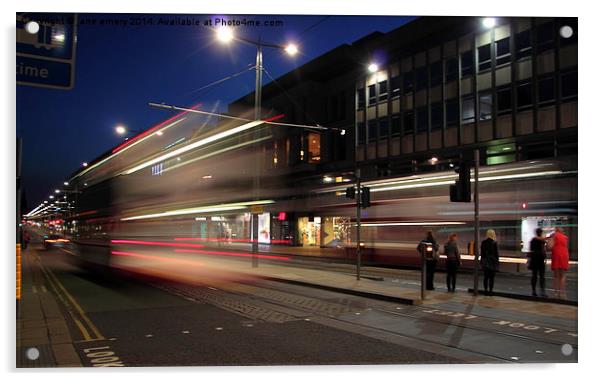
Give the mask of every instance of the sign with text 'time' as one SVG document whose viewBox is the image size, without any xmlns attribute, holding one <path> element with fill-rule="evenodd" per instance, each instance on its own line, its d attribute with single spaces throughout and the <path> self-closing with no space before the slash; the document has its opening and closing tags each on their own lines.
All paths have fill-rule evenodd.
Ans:
<svg viewBox="0 0 602 381">
<path fill-rule="evenodd" d="M 77 15 L 72 13 L 17 13 L 16 48 L 16 73 L 17 85 L 24 85 L 67 90 L 72 89 L 74 84 L 75 56 L 77 37 Z"/>
</svg>

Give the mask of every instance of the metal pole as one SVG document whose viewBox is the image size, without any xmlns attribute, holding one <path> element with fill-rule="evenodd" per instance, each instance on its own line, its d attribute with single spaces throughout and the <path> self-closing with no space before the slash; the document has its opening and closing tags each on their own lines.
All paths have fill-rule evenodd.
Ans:
<svg viewBox="0 0 602 381">
<path fill-rule="evenodd" d="M 425 298 L 426 276 L 426 262 L 424 250 L 425 249 L 421 250 L 421 300 L 424 300 Z"/>
<path fill-rule="evenodd" d="M 17 154 L 16 161 L 16 187 L 17 185 L 16 194 L 16 208 L 17 206 L 16 215 L 16 243 L 20 245 L 21 241 L 22 227 L 20 226 L 21 222 L 21 173 L 22 151 L 22 139 L 17 137 L 17 141 L 16 154 Z"/>
<path fill-rule="evenodd" d="M 261 101 L 262 79 L 262 51 L 261 40 L 258 40 L 256 47 L 256 63 L 255 67 L 256 71 L 255 90 L 255 120 L 261 120 Z M 259 215 L 256 213 L 252 213 L 252 268 L 258 267 L 258 259 L 257 255 L 258 251 L 258 241 L 259 237 L 258 220 Z M 255 153 L 255 159 L 253 183 L 253 187 L 256 199 L 259 199 L 259 177 L 260 173 L 259 169 L 260 163 L 259 158 L 260 152 L 259 147 Z M 259 131 L 255 129 L 254 138 L 256 141 L 259 137 Z"/>
<path fill-rule="evenodd" d="M 474 171 L 474 285 L 473 290 L 475 296 L 479 295 L 478 294 L 479 270 L 479 230 L 480 226 L 479 221 L 479 165 L 480 161 L 479 154 L 479 150 L 475 148 L 474 155 L 474 160 L 475 164 Z"/>
<path fill-rule="evenodd" d="M 361 225 L 361 185 L 360 170 L 359 167 L 356 171 L 356 236 L 357 240 L 356 247 L 356 279 L 360 281 L 361 257 L 361 239 L 360 235 Z"/>
</svg>

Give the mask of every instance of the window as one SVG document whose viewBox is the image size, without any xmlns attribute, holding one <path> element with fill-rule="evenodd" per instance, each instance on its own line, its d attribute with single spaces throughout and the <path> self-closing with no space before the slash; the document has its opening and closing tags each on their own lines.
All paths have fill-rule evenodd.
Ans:
<svg viewBox="0 0 602 381">
<path fill-rule="evenodd" d="M 428 130 L 428 111 L 426 107 L 424 107 L 417 110 L 417 132 L 424 132 Z"/>
<path fill-rule="evenodd" d="M 496 65 L 502 65 L 510 62 L 511 58 L 510 53 L 510 38 L 509 37 L 496 41 L 495 45 L 496 53 Z"/>
<path fill-rule="evenodd" d="M 544 51 L 554 46 L 555 35 L 555 31 L 554 22 L 547 22 L 549 23 L 542 24 L 537 27 L 537 39 L 538 51 Z"/>
<path fill-rule="evenodd" d="M 414 130 L 414 113 L 411 111 L 406 111 L 408 112 L 404 112 L 404 135 L 409 135 L 413 134 Z"/>
<path fill-rule="evenodd" d="M 400 114 L 393 114 L 391 118 L 391 133 L 392 137 L 396 137 L 400 136 L 401 132 L 401 119 Z"/>
<path fill-rule="evenodd" d="M 458 76 L 458 59 L 454 57 L 455 58 L 448 58 L 445 65 L 446 67 L 446 80 L 447 82 L 457 80 Z"/>
<path fill-rule="evenodd" d="M 420 68 L 416 69 L 416 91 L 423 89 L 427 86 L 427 67 L 425 66 Z"/>
<path fill-rule="evenodd" d="M 389 127 L 388 118 L 386 117 L 380 117 L 378 121 L 379 136 L 379 140 L 386 140 L 388 135 L 389 135 Z"/>
<path fill-rule="evenodd" d="M 554 101 L 555 97 L 555 91 L 554 86 L 555 84 L 554 77 L 550 77 L 548 78 L 540 79 L 538 83 L 538 103 L 544 103 Z"/>
<path fill-rule="evenodd" d="M 365 122 L 362 122 L 357 124 L 358 134 L 358 145 L 365 144 L 366 142 L 366 126 Z"/>
<path fill-rule="evenodd" d="M 492 111 L 492 94 L 490 93 L 483 93 L 479 95 L 479 120 L 483 121 L 484 120 L 489 120 L 491 119 Z"/>
<path fill-rule="evenodd" d="M 431 81 L 430 85 L 433 86 L 437 86 L 441 84 L 442 82 L 442 75 L 443 77 L 442 68 L 442 63 L 440 62 L 436 62 L 430 65 L 430 79 Z"/>
<path fill-rule="evenodd" d="M 563 74 L 561 78 L 561 89 L 562 99 L 571 99 L 577 97 L 578 87 L 578 83 L 577 72 L 570 72 L 572 73 Z"/>
<path fill-rule="evenodd" d="M 357 109 L 359 110 L 364 108 L 365 106 L 366 99 L 365 88 L 364 88 L 357 90 Z"/>
<path fill-rule="evenodd" d="M 438 130 L 442 127 L 443 121 L 443 110 L 442 103 L 438 102 L 439 103 L 432 104 L 431 107 L 431 131 Z"/>
<path fill-rule="evenodd" d="M 462 101 L 462 124 L 474 123 L 475 119 L 475 112 L 474 97 L 472 96 L 470 97 L 464 98 Z"/>
<path fill-rule="evenodd" d="M 374 120 L 370 120 L 368 123 L 368 143 L 375 142 L 377 138 L 377 121 L 375 118 Z"/>
<path fill-rule="evenodd" d="M 376 103 L 376 85 L 370 85 L 368 89 L 369 89 L 369 105 L 372 105 Z"/>
<path fill-rule="evenodd" d="M 488 70 L 491 68 L 491 44 L 487 44 L 478 48 L 478 52 L 479 72 L 480 72 Z"/>
<path fill-rule="evenodd" d="M 400 95 L 401 89 L 401 80 L 400 76 L 396 76 L 398 77 L 393 77 L 391 80 L 391 96 L 392 98 L 397 97 Z"/>
<path fill-rule="evenodd" d="M 379 85 L 379 101 L 382 101 L 387 100 L 388 91 L 387 82 L 386 80 L 384 81 L 379 82 L 378 87 Z"/>
<path fill-rule="evenodd" d="M 403 87 L 404 95 L 407 95 L 413 93 L 414 89 L 413 74 L 413 72 L 408 72 L 403 74 Z"/>
<path fill-rule="evenodd" d="M 532 52 L 531 33 L 530 29 L 517 34 L 515 37 L 516 48 L 516 52 L 517 60 L 531 55 Z"/>
<path fill-rule="evenodd" d="M 473 74 L 474 72 L 474 60 L 473 51 L 471 50 L 466 52 L 462 53 L 461 58 L 461 66 L 462 76 L 469 76 Z"/>
<path fill-rule="evenodd" d="M 320 155 L 321 150 L 320 143 L 321 135 L 318 133 L 308 133 L 308 161 L 311 163 L 319 162 L 321 159 Z"/>
<path fill-rule="evenodd" d="M 512 92 L 510 87 L 504 88 L 497 88 L 497 109 L 498 115 L 506 114 L 510 112 L 512 108 Z"/>
<path fill-rule="evenodd" d="M 532 85 L 530 81 L 525 83 L 521 84 L 517 87 L 517 107 L 522 108 L 530 106 L 532 103 Z"/>
<path fill-rule="evenodd" d="M 453 126 L 457 125 L 458 121 L 459 113 L 459 104 L 457 99 L 446 100 L 446 124 L 449 126 Z"/>
</svg>

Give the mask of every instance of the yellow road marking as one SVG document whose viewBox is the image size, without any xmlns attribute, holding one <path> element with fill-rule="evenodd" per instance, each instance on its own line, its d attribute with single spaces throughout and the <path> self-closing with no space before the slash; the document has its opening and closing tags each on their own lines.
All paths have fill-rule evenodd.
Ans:
<svg viewBox="0 0 602 381">
<path fill-rule="evenodd" d="M 82 333 L 86 341 L 93 340 L 103 340 L 104 337 L 88 317 L 83 309 L 65 288 L 55 275 L 50 269 L 46 269 L 42 264 L 40 259 L 40 266 L 43 272 L 44 272 L 58 295 L 60 295 L 59 290 L 55 287 L 55 283 L 59 287 L 62 292 L 68 299 L 70 303 L 77 311 L 87 325 L 93 332 L 96 338 L 92 338 L 92 337 L 81 321 L 74 316 L 70 311 L 70 313 L 74 321 Z"/>
<path fill-rule="evenodd" d="M 69 314 L 84 338 L 86 340 L 91 338 L 90 334 L 85 327 L 73 313 L 69 307 L 68 302 L 64 301 L 55 283 L 46 270 L 42 265 L 41 268 L 51 286 L 54 290 L 56 294 L 62 302 L 62 303 L 66 305 Z"/>
<path fill-rule="evenodd" d="M 104 338 L 97 328 L 92 322 L 86 315 L 83 309 L 65 288 L 55 275 L 49 269 L 49 275 L 53 278 L 70 301 L 79 313 L 84 321 L 86 322 L 88 326 L 93 332 L 96 336 L 97 339 L 104 339 Z"/>
</svg>

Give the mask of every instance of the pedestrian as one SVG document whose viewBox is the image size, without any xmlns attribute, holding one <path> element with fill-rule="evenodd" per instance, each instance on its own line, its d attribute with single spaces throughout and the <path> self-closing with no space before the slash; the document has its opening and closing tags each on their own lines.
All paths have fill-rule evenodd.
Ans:
<svg viewBox="0 0 602 381">
<path fill-rule="evenodd" d="M 444 253 L 446 256 L 446 265 L 447 275 L 446 279 L 447 287 L 448 292 L 455 292 L 457 271 L 461 264 L 461 258 L 458 247 L 457 240 L 457 233 L 452 233 L 449 237 L 448 242 L 444 246 Z"/>
<path fill-rule="evenodd" d="M 481 244 L 481 266 L 484 272 L 484 284 L 485 294 L 491 295 L 493 290 L 495 274 L 499 269 L 499 254 L 495 231 L 491 229 L 486 231 L 487 238 Z"/>
<path fill-rule="evenodd" d="M 555 227 L 555 233 L 549 238 L 549 243 L 552 252 L 551 257 L 551 266 L 554 276 L 553 280 L 554 282 L 555 296 L 558 298 L 566 298 L 565 283 L 566 271 L 568 271 L 569 262 L 568 243 L 568 238 L 560 227 Z"/>
<path fill-rule="evenodd" d="M 539 276 L 540 290 L 541 296 L 546 297 L 545 288 L 545 276 L 546 254 L 546 248 L 547 244 L 546 240 L 543 236 L 543 230 L 540 228 L 536 228 L 536 237 L 533 237 L 530 243 L 528 265 L 528 269 L 532 271 L 531 283 L 533 296 L 537 296 L 536 289 L 537 281 Z"/>
<path fill-rule="evenodd" d="M 432 231 L 428 231 L 425 239 L 421 240 L 417 247 L 418 252 L 425 257 L 426 275 L 426 290 L 434 290 L 434 275 L 436 268 L 438 256 L 438 252 L 439 246 L 436 241 L 433 235 Z"/>
</svg>

